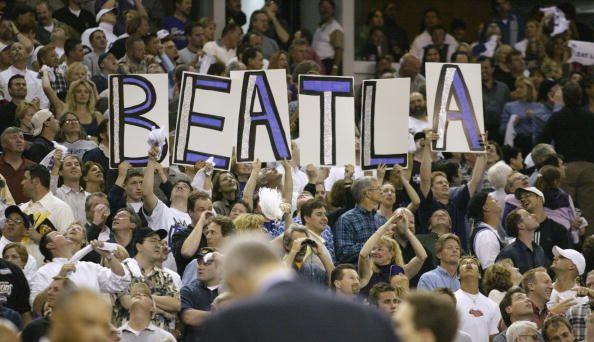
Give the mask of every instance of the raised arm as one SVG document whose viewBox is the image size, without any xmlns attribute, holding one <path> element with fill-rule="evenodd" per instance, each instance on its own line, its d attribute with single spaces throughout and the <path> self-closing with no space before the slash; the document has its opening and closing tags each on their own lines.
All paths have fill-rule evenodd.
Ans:
<svg viewBox="0 0 594 342">
<path fill-rule="evenodd" d="M 473 170 L 471 178 L 467 186 L 468 186 L 469 196 L 472 197 L 476 191 L 478 186 L 482 180 L 484 175 L 487 163 L 486 152 L 477 156 Z M 483 140 L 486 147 L 487 141 L 487 136 L 485 133 Z"/>
<path fill-rule="evenodd" d="M 58 97 L 51 85 L 51 84 L 47 70 L 42 73 L 42 88 L 44 92 L 49 100 L 51 104 L 55 109 L 56 115 L 57 120 L 62 116 L 64 112 L 66 107 L 64 102 Z"/>
<path fill-rule="evenodd" d="M 423 150 L 420 171 L 420 184 L 421 192 L 424 198 L 427 197 L 431 188 L 431 166 L 432 162 L 431 153 L 431 142 L 437 139 L 438 135 L 433 133 L 429 130 L 425 132 L 426 136 L 422 143 Z"/>
<path fill-rule="evenodd" d="M 282 43 L 286 44 L 289 40 L 290 36 L 278 19 L 276 15 L 278 9 L 278 5 L 274 2 L 269 2 L 264 8 L 264 10 L 267 14 L 274 27 L 276 34 Z"/>
<path fill-rule="evenodd" d="M 201 240 L 203 234 L 203 230 L 208 221 L 208 219 L 212 216 L 212 212 L 206 210 L 202 212 L 202 213 L 196 225 L 184 242 L 183 242 L 180 253 L 184 258 L 189 259 L 195 255 L 198 250 Z"/>
<path fill-rule="evenodd" d="M 281 161 L 284 171 L 284 178 L 283 191 L 282 193 L 283 197 L 283 201 L 287 203 L 292 204 L 293 194 L 293 184 L 292 171 L 292 167 L 289 161 L 285 160 Z"/>
<path fill-rule="evenodd" d="M 258 158 L 252 164 L 252 170 L 250 176 L 247 181 L 243 191 L 243 200 L 254 210 L 253 199 L 253 195 L 255 191 L 257 184 L 257 179 L 261 168 L 261 164 Z"/>
<path fill-rule="evenodd" d="M 415 257 L 408 262 L 404 267 L 405 274 L 409 280 L 410 279 L 417 275 L 421 269 L 424 262 L 427 258 L 427 254 L 424 248 L 413 232 L 406 228 L 406 235 L 415 253 Z"/>
<path fill-rule="evenodd" d="M 154 193 L 153 186 L 154 188 L 154 178 L 156 166 L 157 163 L 156 159 L 158 152 L 158 147 L 154 147 L 148 152 L 149 160 L 146 167 L 143 182 L 143 193 L 142 197 L 143 201 L 143 207 L 146 212 L 150 214 L 156 206 L 158 202 L 158 199 Z"/>
</svg>

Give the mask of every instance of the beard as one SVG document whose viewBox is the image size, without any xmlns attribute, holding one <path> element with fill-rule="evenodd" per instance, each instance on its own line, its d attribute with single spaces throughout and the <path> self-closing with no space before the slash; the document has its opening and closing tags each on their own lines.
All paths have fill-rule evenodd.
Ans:
<svg viewBox="0 0 594 342">
<path fill-rule="evenodd" d="M 410 108 L 410 112 L 411 116 L 418 116 L 425 115 L 426 113 L 426 107 L 424 106 L 415 106 Z"/>
</svg>

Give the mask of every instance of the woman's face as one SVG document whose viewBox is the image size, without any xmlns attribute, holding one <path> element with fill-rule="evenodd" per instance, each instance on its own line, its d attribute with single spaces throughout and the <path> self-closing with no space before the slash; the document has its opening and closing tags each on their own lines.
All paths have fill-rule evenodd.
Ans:
<svg viewBox="0 0 594 342">
<path fill-rule="evenodd" d="M 371 252 L 371 256 L 374 263 L 379 266 L 382 266 L 390 264 L 392 259 L 394 256 L 393 252 L 390 251 L 389 248 L 381 244 L 379 244 L 374 247 Z"/>
<path fill-rule="evenodd" d="M 490 164 L 493 164 L 500 160 L 502 158 L 498 155 L 496 147 L 494 144 L 488 144 L 487 147 L 487 159 Z"/>
<path fill-rule="evenodd" d="M 7 261 L 11 262 L 16 265 L 20 268 L 23 269 L 26 263 L 22 261 L 19 255 L 16 250 L 16 248 L 8 248 L 10 249 L 5 249 L 3 253 L 3 258 Z"/>
<path fill-rule="evenodd" d="M 427 51 L 426 60 L 426 62 L 439 62 L 440 60 L 440 56 L 438 50 L 432 48 Z"/>
<path fill-rule="evenodd" d="M 381 189 L 382 195 L 382 204 L 385 204 L 390 206 L 394 204 L 396 200 L 396 198 L 395 189 L 393 185 L 389 183 L 385 183 L 387 184 L 382 185 Z"/>
<path fill-rule="evenodd" d="M 81 244 L 85 242 L 85 236 L 83 231 L 83 227 L 77 224 L 71 226 L 67 229 L 65 237 L 73 242 Z"/>
<path fill-rule="evenodd" d="M 510 158 L 510 165 L 512 168 L 513 169 L 517 171 L 523 170 L 524 166 L 523 161 L 523 157 L 521 152 L 519 152 L 517 156 L 514 158 Z"/>
<path fill-rule="evenodd" d="M 233 220 L 239 216 L 239 215 L 248 213 L 247 208 L 241 203 L 237 203 L 235 204 L 234 204 L 230 212 L 229 217 L 232 221 Z"/>
<path fill-rule="evenodd" d="M 89 182 L 98 183 L 102 183 L 104 182 L 103 173 L 99 166 L 95 165 L 93 165 L 88 171 L 86 177 L 86 181 Z"/>
<path fill-rule="evenodd" d="M 283 54 L 280 54 L 278 61 L 278 67 L 281 69 L 287 69 L 288 67 L 288 58 L 286 54 L 282 53 Z"/>
<path fill-rule="evenodd" d="M 523 82 L 517 82 L 516 85 L 516 94 L 518 98 L 522 100 L 526 100 L 527 98 L 528 93 L 528 89 L 527 85 Z"/>
<path fill-rule="evenodd" d="M 89 90 L 86 86 L 80 85 L 75 89 L 75 102 L 79 104 L 86 104 L 89 102 L 90 96 L 90 92 Z"/>
<path fill-rule="evenodd" d="M 214 36 L 216 29 L 216 24 L 212 23 L 211 23 L 204 28 L 204 35 L 207 40 L 208 41 L 212 41 L 214 40 Z"/>
<path fill-rule="evenodd" d="M 83 67 L 79 69 L 72 73 L 72 76 L 71 83 L 77 81 L 77 80 L 86 79 L 87 74 Z"/>
<path fill-rule="evenodd" d="M 78 119 L 75 115 L 71 114 L 66 114 L 66 118 L 62 127 L 62 130 L 67 133 L 81 132 L 80 131 L 80 124 Z"/>
<path fill-rule="evenodd" d="M 533 83 L 537 89 L 538 89 L 544 80 L 544 76 L 539 72 L 534 72 L 530 77 Z"/>
<path fill-rule="evenodd" d="M 371 19 L 371 26 L 383 26 L 384 24 L 384 20 L 383 15 L 381 11 L 375 11 L 375 13 L 373 17 Z"/>
<path fill-rule="evenodd" d="M 29 107 L 27 110 L 26 109 L 22 115 L 22 118 L 20 118 L 21 122 L 29 126 L 31 125 L 31 122 L 32 118 L 36 112 L 35 108 Z"/>
</svg>

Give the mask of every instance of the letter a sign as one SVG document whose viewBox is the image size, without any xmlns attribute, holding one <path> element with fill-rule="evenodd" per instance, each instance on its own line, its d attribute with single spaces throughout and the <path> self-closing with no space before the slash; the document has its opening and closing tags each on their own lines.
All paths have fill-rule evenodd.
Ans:
<svg viewBox="0 0 594 342">
<path fill-rule="evenodd" d="M 426 63 L 427 76 L 427 105 L 430 124 L 434 132 L 439 134 L 439 139 L 433 142 L 431 150 L 449 152 L 484 152 L 485 148 L 482 143 L 482 135 L 484 131 L 482 100 L 482 89 L 480 64 Z"/>
</svg>

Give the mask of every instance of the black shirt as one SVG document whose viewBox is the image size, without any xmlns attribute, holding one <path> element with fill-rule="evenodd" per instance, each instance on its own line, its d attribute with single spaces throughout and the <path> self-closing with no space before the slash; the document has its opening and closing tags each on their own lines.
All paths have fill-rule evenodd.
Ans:
<svg viewBox="0 0 594 342">
<path fill-rule="evenodd" d="M 96 20 L 94 15 L 87 11 L 82 8 L 78 17 L 70 11 L 70 9 L 66 6 L 54 12 L 54 18 L 70 26 L 76 30 L 80 34 L 88 28 L 97 26 Z"/>
<path fill-rule="evenodd" d="M 16 126 L 16 110 L 17 106 L 11 101 L 0 106 L 0 134 L 7 128 L 12 126 Z"/>
<path fill-rule="evenodd" d="M 496 259 L 496 261 L 507 259 L 511 259 L 514 264 L 522 274 L 531 269 L 538 267 L 543 267 L 548 268 L 550 261 L 546 259 L 544 249 L 540 246 L 533 242 L 531 251 L 521 240 L 517 239 L 515 241 L 504 248 L 499 254 Z"/>
<path fill-rule="evenodd" d="M 31 310 L 29 303 L 30 289 L 29 285 L 22 270 L 17 266 L 0 258 L 0 296 L 7 299 L 5 306 L 21 314 Z"/>
<path fill-rule="evenodd" d="M 48 331 L 50 327 L 50 321 L 48 317 L 43 317 L 29 323 L 22 332 L 21 338 L 23 342 L 38 342 L 41 338 L 46 336 Z"/>
<path fill-rule="evenodd" d="M 170 247 L 176 263 L 177 269 L 178 274 L 183 275 L 184 271 L 186 267 L 193 259 L 197 257 L 198 251 L 204 247 L 207 247 L 205 235 L 203 234 L 200 240 L 199 248 L 198 248 L 196 253 L 193 257 L 189 258 L 184 257 L 181 253 L 181 249 L 183 244 L 190 234 L 193 229 L 192 225 L 187 227 L 189 228 L 175 232 L 172 237 L 172 243 Z"/>
<path fill-rule="evenodd" d="M 197 279 L 195 279 L 187 285 L 182 287 L 180 291 L 181 306 L 180 315 L 186 310 L 191 309 L 206 311 L 210 311 L 212 302 L 219 294 L 218 288 L 211 290 Z M 183 341 L 197 341 L 200 331 L 200 326 L 186 326 L 182 340 Z"/>
<path fill-rule="evenodd" d="M 560 154 L 564 156 L 566 162 L 585 161 L 594 162 L 594 114 L 577 107 L 565 107 L 559 111 L 553 113 L 548 122 L 546 123 L 541 136 L 539 142 L 547 143 L 554 142 L 555 150 Z"/>
<path fill-rule="evenodd" d="M 562 249 L 573 248 L 571 241 L 571 237 L 568 230 L 563 226 L 548 218 L 541 223 L 535 234 L 535 242 L 543 248 L 547 260 L 553 260 L 553 255 L 552 250 L 553 246 L 557 246 Z"/>
<path fill-rule="evenodd" d="M 41 136 L 36 136 L 33 140 L 29 149 L 24 152 L 24 157 L 36 163 L 40 163 L 48 153 L 55 149 L 52 141 L 48 140 Z"/>
</svg>

